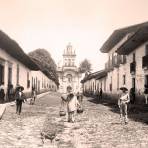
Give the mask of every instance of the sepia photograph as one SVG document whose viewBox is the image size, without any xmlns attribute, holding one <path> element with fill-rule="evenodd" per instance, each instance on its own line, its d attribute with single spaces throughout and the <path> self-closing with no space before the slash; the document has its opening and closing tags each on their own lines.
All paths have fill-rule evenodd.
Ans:
<svg viewBox="0 0 148 148">
<path fill-rule="evenodd" d="M 0 148 L 148 148 L 148 0 L 0 0 Z"/>
</svg>

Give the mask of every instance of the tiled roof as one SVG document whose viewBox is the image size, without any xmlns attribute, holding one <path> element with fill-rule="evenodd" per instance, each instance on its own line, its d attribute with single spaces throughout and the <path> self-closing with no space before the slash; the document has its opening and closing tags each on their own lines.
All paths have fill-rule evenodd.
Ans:
<svg viewBox="0 0 148 148">
<path fill-rule="evenodd" d="M 81 83 L 85 83 L 87 81 L 92 79 L 96 79 L 97 80 L 107 76 L 107 72 L 104 70 L 100 70 L 102 71 L 93 72 L 95 73 L 90 73 L 89 75 L 85 76 L 83 80 L 81 80 Z"/>
<path fill-rule="evenodd" d="M 32 70 L 39 70 L 39 67 L 26 55 L 22 49 L 16 42 L 17 41 L 12 40 L 10 37 L 0 30 L 0 48 L 6 52 L 14 58 L 16 59 L 27 67 Z"/>
<path fill-rule="evenodd" d="M 124 28 L 119 29 L 114 31 L 103 45 L 100 49 L 101 52 L 106 53 L 108 52 L 117 44 L 124 38 L 122 37 L 125 37 L 128 33 L 137 32 L 138 29 L 145 26 L 148 26 L 148 22 L 143 22 L 145 23 L 138 24 Z"/>
<path fill-rule="evenodd" d="M 125 55 L 129 54 L 131 52 L 145 42 L 148 41 L 148 26 L 144 26 L 142 27 L 134 34 L 125 42 L 117 49 L 117 53 Z"/>
</svg>

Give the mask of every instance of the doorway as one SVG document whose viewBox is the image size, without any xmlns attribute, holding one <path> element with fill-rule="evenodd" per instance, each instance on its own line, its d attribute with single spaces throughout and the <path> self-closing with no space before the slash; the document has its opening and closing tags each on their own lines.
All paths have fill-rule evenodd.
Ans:
<svg viewBox="0 0 148 148">
<path fill-rule="evenodd" d="M 132 78 L 132 88 L 135 88 L 135 78 Z"/>
<path fill-rule="evenodd" d="M 2 65 L 0 65 L 0 85 L 3 84 L 4 84 L 4 66 Z"/>
</svg>

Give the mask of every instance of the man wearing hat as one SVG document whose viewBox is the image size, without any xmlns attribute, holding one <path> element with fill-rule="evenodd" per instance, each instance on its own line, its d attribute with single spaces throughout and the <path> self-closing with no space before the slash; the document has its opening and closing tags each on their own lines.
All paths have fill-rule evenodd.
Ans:
<svg viewBox="0 0 148 148">
<path fill-rule="evenodd" d="M 22 108 L 22 102 L 24 101 L 25 97 L 24 92 L 23 94 L 24 87 L 19 85 L 16 87 L 15 100 L 16 98 L 16 113 L 20 115 Z"/>
<path fill-rule="evenodd" d="M 127 112 L 127 105 L 130 101 L 129 92 L 128 94 L 128 89 L 124 86 L 119 89 L 122 91 L 122 92 L 118 100 L 118 105 L 120 109 L 120 118 L 122 123 L 123 120 L 124 118 L 124 123 L 127 124 L 128 123 Z"/>
</svg>

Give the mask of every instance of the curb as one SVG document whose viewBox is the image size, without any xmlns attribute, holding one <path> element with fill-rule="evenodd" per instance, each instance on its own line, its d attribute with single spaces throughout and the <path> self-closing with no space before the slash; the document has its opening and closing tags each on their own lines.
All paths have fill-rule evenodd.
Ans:
<svg viewBox="0 0 148 148">
<path fill-rule="evenodd" d="M 0 120 L 1 120 L 4 113 L 6 109 L 6 104 L 0 104 Z"/>
<path fill-rule="evenodd" d="M 1 120 L 4 114 L 6 109 L 8 106 L 12 106 L 15 105 L 15 101 L 11 102 L 5 103 L 4 104 L 0 104 L 0 120 Z M 42 98 L 40 97 L 46 96 L 46 95 L 51 93 L 51 91 L 50 91 L 37 95 L 37 99 Z M 31 98 L 26 99 L 29 101 Z"/>
</svg>

